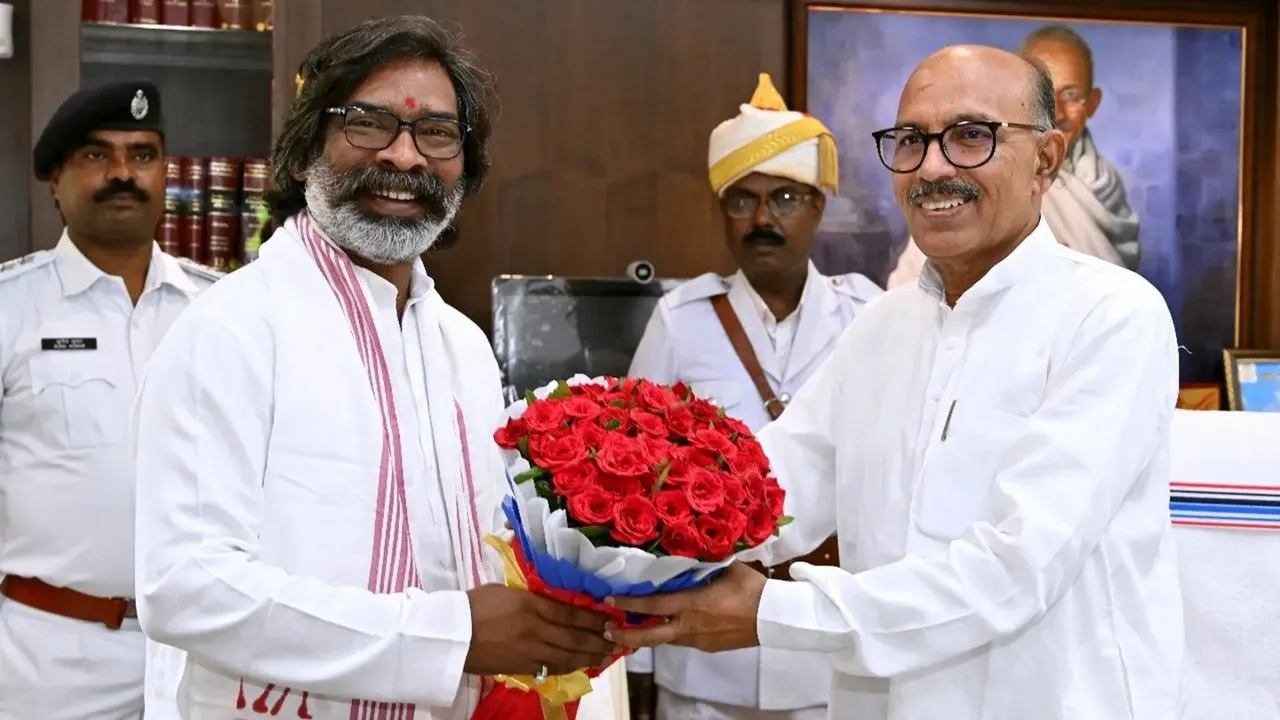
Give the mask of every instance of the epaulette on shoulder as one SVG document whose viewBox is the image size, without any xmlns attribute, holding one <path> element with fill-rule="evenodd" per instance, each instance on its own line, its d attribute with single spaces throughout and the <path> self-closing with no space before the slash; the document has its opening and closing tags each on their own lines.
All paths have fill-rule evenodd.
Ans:
<svg viewBox="0 0 1280 720">
<path fill-rule="evenodd" d="M 0 264 L 0 283 L 24 274 L 52 262 L 55 256 L 50 250 L 40 250 Z"/>
<path fill-rule="evenodd" d="M 670 308 L 726 293 L 729 288 L 729 278 L 723 277 L 714 273 L 705 273 L 682 284 L 668 293 L 665 300 Z"/>
<path fill-rule="evenodd" d="M 207 280 L 211 282 L 215 282 L 226 276 L 226 273 L 217 270 L 184 257 L 175 257 L 183 270 L 191 275 Z"/>
<path fill-rule="evenodd" d="M 885 291 L 873 281 L 864 275 L 854 272 L 845 274 L 827 277 L 827 279 L 832 289 L 836 292 L 864 302 L 868 302 Z"/>
</svg>

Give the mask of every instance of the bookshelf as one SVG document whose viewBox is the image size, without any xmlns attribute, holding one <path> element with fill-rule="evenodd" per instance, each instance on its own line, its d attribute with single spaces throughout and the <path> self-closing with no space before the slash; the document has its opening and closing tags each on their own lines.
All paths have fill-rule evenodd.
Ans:
<svg viewBox="0 0 1280 720">
<path fill-rule="evenodd" d="M 273 133 L 274 69 L 278 61 L 271 0 L 30 0 L 31 78 L 31 140 L 33 144 L 58 106 L 75 90 L 120 80 L 149 80 L 157 86 L 162 97 L 170 187 L 166 193 L 166 217 L 156 235 L 168 251 L 228 270 L 245 260 L 245 239 L 253 236 Z M 35 182 L 30 195 L 31 250 L 54 246 L 63 226 L 45 185 Z"/>
</svg>

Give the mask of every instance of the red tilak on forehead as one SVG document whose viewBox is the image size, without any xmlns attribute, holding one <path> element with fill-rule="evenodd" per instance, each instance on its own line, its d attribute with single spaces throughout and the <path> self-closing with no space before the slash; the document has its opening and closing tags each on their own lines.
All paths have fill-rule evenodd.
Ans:
<svg viewBox="0 0 1280 720">
<path fill-rule="evenodd" d="M 404 105 L 409 108 L 415 108 L 417 103 L 415 98 L 411 97 L 406 97 Z"/>
</svg>

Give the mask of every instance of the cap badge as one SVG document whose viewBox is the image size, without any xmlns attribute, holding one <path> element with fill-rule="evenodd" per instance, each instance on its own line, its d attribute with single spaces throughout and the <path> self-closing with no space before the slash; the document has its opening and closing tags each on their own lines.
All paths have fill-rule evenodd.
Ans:
<svg viewBox="0 0 1280 720">
<path fill-rule="evenodd" d="M 149 110 L 149 104 L 145 94 L 142 90 L 138 90 L 131 102 L 130 107 L 130 113 L 135 120 L 141 120 L 145 118 Z"/>
</svg>

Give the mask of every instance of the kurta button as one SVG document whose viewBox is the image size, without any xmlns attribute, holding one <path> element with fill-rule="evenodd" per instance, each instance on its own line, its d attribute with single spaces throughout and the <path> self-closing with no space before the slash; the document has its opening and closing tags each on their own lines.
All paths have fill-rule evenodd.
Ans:
<svg viewBox="0 0 1280 720">
<path fill-rule="evenodd" d="M 778 396 L 778 400 L 782 405 L 786 406 L 791 402 L 792 398 L 788 393 L 783 393 Z"/>
</svg>

